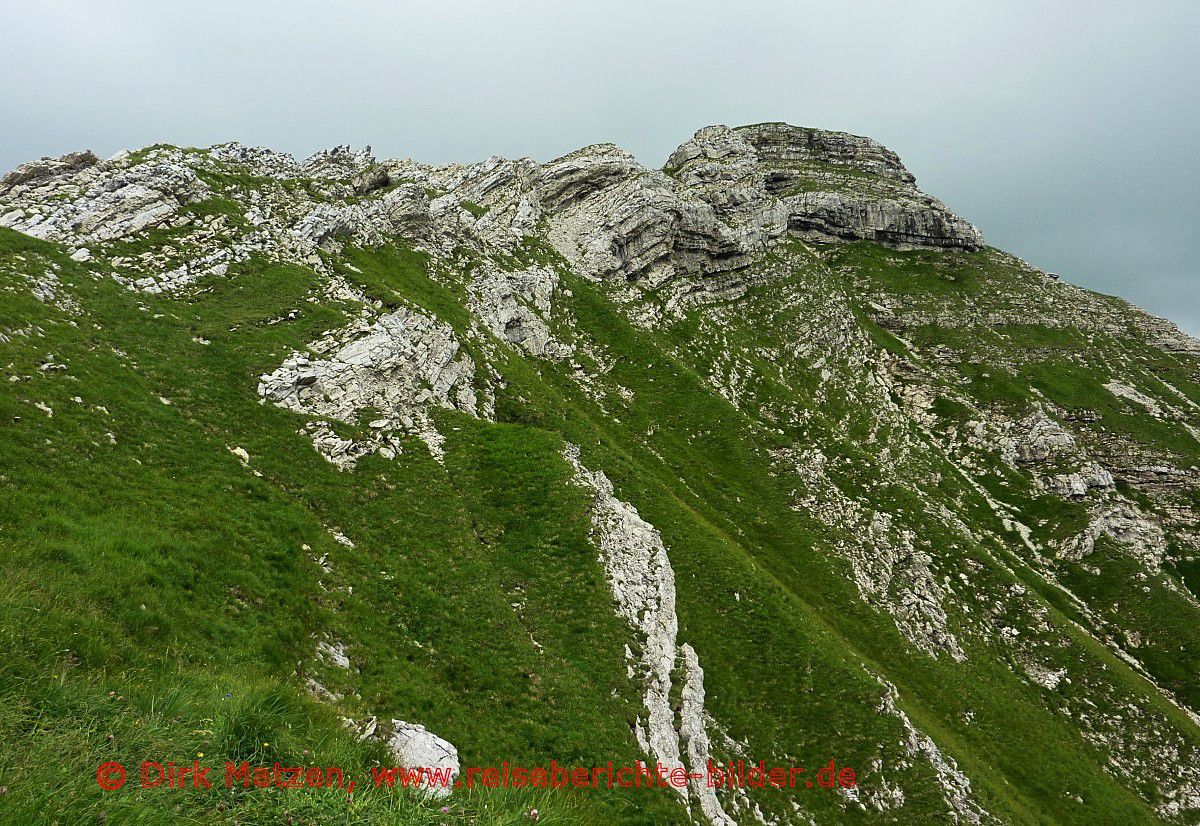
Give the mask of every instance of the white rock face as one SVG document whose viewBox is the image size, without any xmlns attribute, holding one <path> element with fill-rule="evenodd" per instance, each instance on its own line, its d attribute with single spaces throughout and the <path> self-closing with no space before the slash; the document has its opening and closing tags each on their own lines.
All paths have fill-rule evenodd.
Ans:
<svg viewBox="0 0 1200 826">
<path fill-rule="evenodd" d="M 539 200 L 547 211 L 554 212 L 561 211 L 619 183 L 642 175 L 646 170 L 631 153 L 613 144 L 598 144 L 574 151 L 545 165 L 540 169 L 537 184 Z"/>
<path fill-rule="evenodd" d="M 898 247 L 938 247 L 976 249 L 983 245 L 982 235 L 974 226 L 950 212 L 940 201 L 920 191 L 897 155 L 869 138 L 775 123 L 744 127 L 735 131 L 754 147 L 765 173 L 768 191 L 785 201 L 789 230 L 802 237 L 820 241 L 866 239 Z"/>
<path fill-rule="evenodd" d="M 948 211 L 941 203 L 919 191 L 895 154 L 864 138 L 777 125 L 732 130 L 723 126 L 705 127 L 673 153 L 664 172 L 646 170 L 627 152 L 609 144 L 587 147 L 541 167 L 536 198 L 549 220 L 551 242 L 576 270 L 595 279 L 625 281 L 656 290 L 668 286 L 668 305 L 697 299 L 701 292 L 738 290 L 745 276 L 739 272 L 787 232 L 822 241 L 866 238 L 899 247 L 929 246 L 974 249 L 983 244 L 977 229 Z"/>
<path fill-rule="evenodd" d="M 64 289 L 58 275 L 59 265 L 51 263 L 40 275 L 32 272 L 20 272 L 21 277 L 28 283 L 35 298 L 44 303 L 55 307 L 71 315 L 79 315 L 82 311 L 75 299 Z"/>
<path fill-rule="evenodd" d="M 843 531 L 855 540 L 836 544 L 850 562 L 854 581 L 864 601 L 891 614 L 898 629 L 918 648 L 935 657 L 944 653 L 957 661 L 966 660 L 966 653 L 952 629 L 944 606 L 949 596 L 934 574 L 933 559 L 911 530 L 898 526 L 890 513 L 877 510 L 845 493 L 830 479 L 826 470 L 827 458 L 819 449 L 798 450 L 791 448 L 777 451 L 775 456 L 803 479 L 810 493 L 796 501 L 794 507 L 809 513 L 826 525 Z"/>
<path fill-rule="evenodd" d="M 1159 417 L 1163 416 L 1163 411 L 1157 402 L 1152 398 L 1125 383 L 1113 380 L 1103 385 L 1110 392 L 1119 397 L 1133 402 L 1143 407 L 1152 415 Z"/>
<path fill-rule="evenodd" d="M 706 723 L 708 716 L 704 706 L 705 694 L 702 669 L 695 651 L 690 645 L 685 643 L 679 647 L 683 659 L 684 681 L 681 698 L 680 719 L 680 737 L 691 774 L 704 774 L 710 758 L 710 739 L 707 732 Z M 689 787 L 704 817 L 709 823 L 732 826 L 735 821 L 726 814 L 714 791 L 703 777 L 689 779 Z"/>
<path fill-rule="evenodd" d="M 189 167 L 171 163 L 139 165 L 110 175 L 102 175 L 105 165 L 79 163 L 70 159 L 77 156 L 65 156 L 56 163 L 54 174 L 39 174 L 0 197 L 0 203 L 17 195 L 32 206 L 17 209 L 0 217 L 0 224 L 32 236 L 48 240 L 82 243 L 89 241 L 111 241 L 169 222 L 183 205 L 202 200 L 210 190 Z"/>
<path fill-rule="evenodd" d="M 640 660 L 630 664 L 631 674 L 644 684 L 645 728 L 639 719 L 638 735 L 642 745 L 668 771 L 682 766 L 692 774 L 705 774 L 709 757 L 709 742 L 705 727 L 703 673 L 695 652 L 686 644 L 677 649 L 678 618 L 675 612 L 674 574 L 659 532 L 639 516 L 635 507 L 615 497 L 611 483 L 603 472 L 591 472 L 581 464 L 578 447 L 569 444 L 564 455 L 574 469 L 576 481 L 594 493 L 592 516 L 593 535 L 615 599 L 615 611 L 637 632 L 643 652 Z M 723 810 L 714 792 L 701 780 L 690 785 L 700 809 L 709 822 L 722 825 L 734 823 Z M 683 700 L 678 731 L 671 702 L 672 674 L 680 657 L 684 668 Z M 688 759 L 686 765 L 681 757 L 681 743 Z M 688 790 L 679 788 L 681 795 L 688 799 Z"/>
<path fill-rule="evenodd" d="M 250 461 L 250 457 L 247 451 L 239 446 L 228 447 L 228 450 L 241 461 L 243 465 L 249 465 Z"/>
<path fill-rule="evenodd" d="M 1077 450 L 1074 438 L 1061 424 L 1047 416 L 1043 411 L 1039 410 L 1020 423 L 1015 440 L 1015 451 L 1017 460 L 1024 462 L 1036 462 L 1072 454 Z"/>
<path fill-rule="evenodd" d="M 713 197 L 715 187 L 695 191 L 665 174 L 632 166 L 632 158 L 616 147 L 602 146 L 582 150 L 548 165 L 543 170 L 544 203 L 558 196 L 562 205 L 550 212 L 550 238 L 558 250 L 582 273 L 598 279 L 625 279 L 656 288 L 688 276 L 699 277 L 741 268 L 783 231 L 781 216 L 760 190 L 758 202 L 724 203 Z M 713 160 L 693 163 L 696 180 L 721 163 Z M 753 177 L 753 171 L 731 162 L 729 175 Z M 744 197 L 751 198 L 749 186 Z"/>
<path fill-rule="evenodd" d="M 369 145 L 358 151 L 352 150 L 349 146 L 343 145 L 316 152 L 302 163 L 299 170 L 303 176 L 313 178 L 340 179 L 355 178 L 376 163 Z"/>
<path fill-rule="evenodd" d="M 947 615 L 942 604 L 946 597 L 945 591 L 937 582 L 932 570 L 933 560 L 927 552 L 916 546 L 914 532 L 895 528 L 891 514 L 875 511 L 872 516 L 867 531 L 879 552 L 874 555 L 854 554 L 856 582 L 869 601 L 889 601 L 888 592 L 894 588 L 900 591 L 890 607 L 900 629 L 923 649 L 932 653 L 945 651 L 956 661 L 966 660 L 966 654 L 950 629 Z"/>
<path fill-rule="evenodd" d="M 386 242 L 390 236 L 399 235 L 415 240 L 430 239 L 433 226 L 430 200 L 422 188 L 413 184 L 402 184 L 375 200 L 346 204 L 316 203 L 287 232 L 304 247 L 316 247 L 332 253 L 339 252 L 344 241 L 363 246 L 376 246 Z"/>
<path fill-rule="evenodd" d="M 565 455 L 576 471 L 576 480 L 595 493 L 592 518 L 594 534 L 616 603 L 616 611 L 640 636 L 644 652 L 638 665 L 646 686 L 647 740 L 650 752 L 666 767 L 683 766 L 679 752 L 679 738 L 674 725 L 674 714 L 669 699 L 672 672 L 675 666 L 678 622 L 675 610 L 674 574 L 661 539 L 654 527 L 641 519 L 634 507 L 614 497 L 612 484 L 603 473 L 588 471 L 580 462 L 577 448 L 571 445 Z"/>
<path fill-rule="evenodd" d="M 54 179 L 71 175 L 98 163 L 99 159 L 90 151 L 65 154 L 58 158 L 45 157 L 39 160 L 23 164 L 0 179 L 0 197 L 18 196 L 22 193 L 49 185 Z"/>
<path fill-rule="evenodd" d="M 287 359 L 275 372 L 261 376 L 258 394 L 280 407 L 350 423 L 356 422 L 360 411 L 373 408 L 383 416 L 370 424 L 379 436 L 368 440 L 357 449 L 327 428 L 314 426 L 314 442 L 320 451 L 341 467 L 351 467 L 359 456 L 388 447 L 387 434 L 394 429 L 419 435 L 436 458 L 441 456 L 441 437 L 434 428 L 428 411 L 436 407 L 455 409 L 477 416 L 473 361 L 461 348 L 452 328 L 414 310 L 400 308 L 371 323 L 364 322 L 340 332 L 333 339 L 315 344 L 312 349 L 329 351 L 329 357 L 315 360 L 298 353 Z"/>
<path fill-rule="evenodd" d="M 927 196 L 903 201 L 857 193 L 816 191 L 800 193 L 785 199 L 789 216 L 789 229 L 804 238 L 821 241 L 867 239 L 901 248 L 930 247 L 940 246 L 973 249 L 982 246 L 982 237 L 973 226 L 949 212 L 941 202 Z"/>
<path fill-rule="evenodd" d="M 1053 669 L 1034 662 L 1026 662 L 1022 664 L 1030 679 L 1037 684 L 1051 690 L 1056 689 L 1059 684 L 1066 676 L 1066 669 Z"/>
<path fill-rule="evenodd" d="M 175 292 L 255 256 L 301 264 L 329 274 L 321 253 L 336 253 L 347 243 L 371 247 L 398 235 L 447 257 L 463 246 L 485 254 L 509 251 L 546 228 L 551 242 L 583 275 L 659 290 L 671 314 L 687 303 L 745 290 L 745 267 L 786 232 L 829 239 L 866 237 L 899 246 L 978 246 L 978 232 L 917 189 L 896 156 L 869 139 L 777 125 L 733 129 L 707 126 L 675 151 L 665 172 L 643 168 L 631 154 L 610 144 L 587 147 L 545 164 L 494 157 L 477 164 L 431 167 L 406 160 L 377 162 L 368 148 L 334 147 L 300 162 L 285 153 L 228 142 L 203 151 L 157 148 L 100 161 L 88 151 L 24 165 L 0 180 L 0 224 L 38 237 L 80 245 L 111 242 L 154 227 L 185 228 L 172 255 L 157 251 L 114 262 L 114 277 L 140 291 Z M 179 209 L 213 197 L 201 176 L 242 179 L 222 186 L 216 214 L 184 215 Z"/>
<path fill-rule="evenodd" d="M 422 785 L 426 795 L 437 798 L 447 797 L 453 793 L 453 785 L 460 772 L 459 755 L 454 745 L 429 731 L 421 725 L 393 719 L 394 732 L 387 742 L 399 765 L 410 768 L 449 769 L 450 775 L 447 786 L 427 782 Z"/>
<path fill-rule="evenodd" d="M 1096 541 L 1105 535 L 1124 546 L 1129 553 L 1138 559 L 1151 571 L 1156 571 L 1161 567 L 1162 561 L 1168 550 L 1167 538 L 1160 524 L 1144 515 L 1134 504 L 1118 500 L 1097 505 L 1086 528 L 1065 542 L 1059 552 L 1061 558 L 1077 561 L 1094 553 Z"/>
<path fill-rule="evenodd" d="M 550 314 L 552 297 L 559 278 L 551 268 L 537 267 L 522 271 L 510 272 L 488 268 L 474 278 L 469 287 L 471 297 L 469 306 L 485 327 L 501 339 L 534 356 L 562 359 L 570 354 L 570 347 L 555 340 L 547 323 Z"/>
<path fill-rule="evenodd" d="M 483 248 L 509 250 L 526 238 L 538 234 L 538 223 L 543 214 L 536 183 L 539 165 L 528 158 L 512 160 L 494 156 L 481 163 L 465 166 L 454 165 L 431 171 L 429 179 L 447 193 L 434 199 L 430 206 L 435 228 L 434 235 L 445 238 L 442 249 L 452 239 L 467 239 Z"/>
<path fill-rule="evenodd" d="M 786 206 L 767 192 L 765 172 L 756 150 L 740 133 L 725 126 L 711 126 L 698 130 L 693 137 L 675 150 L 668 160 L 666 167 L 673 170 L 673 177 L 713 207 L 720 221 L 738 228 L 740 234 L 739 245 L 749 250 L 761 249 L 771 240 L 783 234 L 787 223 Z"/>
<path fill-rule="evenodd" d="M 332 666 L 346 670 L 350 670 L 350 662 L 345 652 L 345 645 L 338 640 L 332 643 L 322 640 L 317 643 L 317 653 L 319 658 L 324 662 Z"/>
</svg>

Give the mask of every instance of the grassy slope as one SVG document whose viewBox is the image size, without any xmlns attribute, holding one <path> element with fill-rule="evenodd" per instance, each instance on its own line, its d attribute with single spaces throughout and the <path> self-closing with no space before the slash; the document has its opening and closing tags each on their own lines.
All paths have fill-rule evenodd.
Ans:
<svg viewBox="0 0 1200 826">
<path fill-rule="evenodd" d="M 1134 329 L 1134 310 L 1116 298 L 1097 297 L 1109 305 L 1111 316 L 1129 327 L 1101 332 L 1077 326 L 1069 316 L 1047 323 L 977 325 L 958 330 L 931 324 L 904 331 L 916 347 L 915 360 L 927 360 L 929 349 L 946 343 L 958 351 L 960 361 L 951 369 L 971 381 L 962 387 L 980 411 L 993 407 L 1020 417 L 1039 397 L 1067 411 L 1089 411 L 1096 423 L 1083 426 L 1084 444 L 1102 453 L 1114 450 L 1154 456 L 1153 462 L 1183 469 L 1200 465 L 1200 441 L 1177 421 L 1148 415 L 1146 410 L 1112 394 L 1103 384 L 1115 378 L 1132 383 L 1146 394 L 1187 410 L 1187 404 L 1165 388 L 1174 388 L 1200 403 L 1200 378 L 1194 361 L 1148 345 Z M 1197 582 L 1180 547 L 1173 550 L 1184 559 L 1168 559 L 1161 574 L 1140 577 L 1138 564 L 1103 539 L 1096 556 L 1081 562 L 1057 561 L 1055 574 L 1114 628 L 1138 632 L 1147 643 L 1134 653 L 1154 678 L 1193 710 L 1200 708 L 1200 672 L 1193 666 L 1200 658 L 1200 609 L 1179 594 L 1185 588 L 1197 594 Z M 856 286 L 867 299 L 893 298 L 908 308 L 934 307 L 956 309 L 981 300 L 998 309 L 1020 305 L 1040 285 L 1041 275 L 1016 272 L 1002 257 L 986 252 L 935 259 L 924 253 L 913 253 L 897 268 L 895 254 L 859 244 L 832 252 L 834 262 L 854 262 Z M 1087 515 L 1083 504 L 1035 493 L 1019 473 L 984 480 L 995 497 L 1014 506 L 1041 539 L 1052 540 L 1070 536 L 1085 527 Z M 1152 512 L 1164 513 L 1165 506 L 1120 483 L 1119 488 Z M 1196 492 L 1183 490 L 1175 500 L 1180 507 L 1194 507 Z M 1053 317 L 1053 307 L 1035 298 L 1030 302 L 1037 315 Z M 957 411 L 942 410 L 948 424 L 958 419 Z"/>
<path fill-rule="evenodd" d="M 586 500 L 558 455 L 564 438 L 582 445 L 585 464 L 608 472 L 621 494 L 664 534 L 677 576 L 682 637 L 701 654 L 710 710 L 760 758 L 809 765 L 831 758 L 861 770 L 878 757 L 909 795 L 898 820 L 926 823 L 944 810 L 928 765 L 894 766 L 900 724 L 873 712 L 882 692 L 860 662 L 900 686 L 903 708 L 973 777 L 981 802 L 994 813 L 1019 822 L 1149 821 L 1148 807 L 1101 770 L 1103 758 L 986 650 L 961 667 L 915 654 L 887 619 L 861 603 L 817 526 L 791 508 L 765 454 L 778 438 L 713 393 L 702 378 L 704 365 L 665 355 L 673 334 L 637 331 L 593 285 L 567 277 L 579 329 L 618 358 L 611 378 L 634 391 L 634 402 L 608 416 L 581 394 L 564 366 L 507 358 L 495 425 L 446 413 L 447 461 L 443 469 L 415 441 L 399 460 L 366 459 L 355 473 L 337 473 L 296 431 L 303 418 L 256 402 L 255 377 L 339 322 L 341 310 L 303 300 L 315 277 L 303 269 L 254 264 L 189 301 L 138 296 L 89 275 L 51 247 L 4 231 L 0 255 L 55 258 L 86 312 L 72 327 L 19 288 L 4 294 L 3 328 L 42 323 L 46 338 L 16 338 L 1 348 L 10 373 L 34 379 L 3 385 L 0 416 L 3 477 L 4 621 L 0 623 L 0 783 L 9 786 L 8 811 L 56 815 L 64 823 L 98 810 L 154 821 L 172 819 L 160 793 L 101 795 L 91 779 L 97 756 L 133 762 L 156 754 L 182 761 L 197 753 L 363 766 L 384 755 L 349 739 L 330 710 L 303 698 L 297 663 L 311 669 L 313 630 L 344 640 L 358 674 L 319 670 L 329 689 L 360 694 L 346 709 L 420 721 L 458 745 L 465 765 L 548 760 L 588 765 L 638 756 L 629 727 L 641 701 L 624 677 L 621 628 L 587 537 Z M 683 817 L 668 794 L 473 795 L 460 805 L 483 820 L 519 820 L 521 809 L 535 804 L 550 819 L 662 822 Z M 427 277 L 410 253 L 389 249 L 351 254 L 365 286 L 418 303 L 458 327 L 465 322 L 460 293 Z M 345 797 L 255 793 L 226 800 L 247 821 L 275 822 L 283 808 L 323 821 L 345 811 Z M 352 816 L 411 822 L 436 819 L 436 809 L 398 796 L 358 795 Z M 829 795 L 799 793 L 801 803 L 820 818 L 856 819 Z M 180 818 L 219 819 L 210 797 L 179 795 Z M 262 478 L 251 475 L 226 448 L 246 448 Z M 51 351 L 69 370 L 42 374 L 37 365 Z M 1129 685 L 1145 690 L 1124 666 L 1096 651 Z M 353 551 L 334 542 L 325 528 L 340 529 L 356 541 Z M 309 556 L 328 553 L 335 573 L 324 577 Z M 736 334 L 749 343 L 762 334 L 750 317 Z M 768 392 L 804 397 L 800 378 Z M 291 324 L 265 324 L 290 310 L 300 311 Z M 867 465 L 870 459 L 843 442 L 844 453 Z M 1063 788 L 1081 791 L 1085 806 L 1065 798 Z M 965 707 L 977 712 L 973 726 L 960 723 Z M 961 549 L 984 560 L 995 549 Z M 788 812 L 782 793 L 766 803 Z M 28 402 L 52 405 L 50 419 Z M 991 518 L 977 500 L 974 516 Z"/>
<path fill-rule="evenodd" d="M 840 571 L 840 563 L 813 549 L 815 528 L 786 506 L 784 494 L 772 484 L 762 449 L 745 436 L 756 428 L 709 392 L 697 376 L 668 363 L 636 332 L 626 330 L 630 346 L 618 352 L 618 379 L 646 401 L 645 420 L 630 425 L 634 434 L 647 422 L 656 422 L 654 448 L 668 458 L 672 473 L 684 478 L 691 495 L 660 501 L 644 488 L 644 471 L 626 466 L 617 455 L 601 461 L 664 535 L 673 552 L 687 629 L 706 663 L 734 658 L 727 685 L 709 680 L 714 713 L 740 731 L 756 732 L 771 724 L 778 743 L 801 742 L 839 754 L 854 749 L 845 762 L 865 766 L 873 756 L 864 743 L 882 734 L 883 724 L 870 716 L 871 700 L 853 694 L 868 691 L 858 678 L 832 666 L 843 658 L 862 661 L 900 686 L 907 711 L 947 749 L 977 783 L 984 806 L 1018 820 L 1088 821 L 1096 810 L 1136 820 L 1149 818 L 1142 804 L 1096 769 L 1100 757 L 1019 682 L 995 653 L 977 655 L 967 667 L 932 661 L 912 651 L 887 619 L 864 607 Z M 765 610 L 753 611 L 728 604 L 729 593 L 754 575 L 769 577 Z M 579 318 L 605 319 L 616 327 L 626 326 L 599 300 Z M 747 570 L 723 580 L 714 579 L 713 566 L 728 567 L 730 559 L 744 559 Z M 1062 788 L 1086 789 L 1090 812 L 1063 799 Z M 801 617 L 812 627 L 798 652 L 792 625 Z M 706 534 L 717 534 L 722 543 L 706 553 L 696 547 Z M 748 339 L 761 340 L 763 326 L 750 321 L 742 332 Z M 956 722 L 968 707 L 977 714 L 971 727 Z M 776 652 L 809 658 L 804 664 L 775 659 Z M 683 520 L 677 513 L 682 497 L 695 519 Z M 745 713 L 750 709 L 772 709 L 774 720 Z M 919 802 L 900 816 L 922 817 Z M 610 329 L 604 340 L 619 343 L 621 335 Z M 839 444 L 831 432 L 824 433 L 825 444 Z M 585 285 L 571 285 L 577 295 L 587 295 Z M 744 640 L 736 636 L 739 625 L 750 632 Z M 840 447 L 851 456 L 855 447 L 843 441 Z M 1107 664 L 1128 671 L 1108 655 Z M 941 810 L 931 801 L 927 813 Z M 731 616 L 749 614 L 737 623 Z"/>
<path fill-rule="evenodd" d="M 31 381 L 4 384 L 4 499 L 0 538 L 4 548 L 3 650 L 0 784 L 8 786 L 4 817 L 77 821 L 91 812 L 159 821 L 220 819 L 211 795 L 178 795 L 179 815 L 165 808 L 162 791 L 102 795 L 93 779 L 97 759 L 187 761 L 200 752 L 218 763 L 227 757 L 363 768 L 386 755 L 352 742 L 329 710 L 304 698 L 293 669 L 312 658 L 312 630 L 353 631 L 352 653 L 380 671 L 361 709 L 417 713 L 448 697 L 454 703 L 420 719 L 453 738 L 468 720 L 502 722 L 493 705 L 521 705 L 526 698 L 510 650 L 525 634 L 496 616 L 506 607 L 461 500 L 443 470 L 415 449 L 411 460 L 346 475 L 336 472 L 297 434 L 295 416 L 257 402 L 252 385 L 282 354 L 341 322 L 339 309 L 302 302 L 315 277 L 302 269 L 255 265 L 191 303 L 139 298 L 105 278 L 94 279 L 51 247 L 5 231 L 3 254 L 58 260 L 86 312 L 75 327 L 17 291 L 5 295 L 5 327 L 43 324 L 45 337 L 15 338 L 5 349 L 11 375 L 33 375 Z M 228 801 L 247 821 L 276 822 L 283 808 L 324 821 L 347 810 L 355 823 L 395 813 L 400 822 L 437 818 L 437 809 L 397 797 L 358 797 L 348 810 L 345 794 L 274 796 L 256 792 Z M 590 808 L 559 795 L 476 795 L 465 803 L 472 813 L 515 819 L 530 805 L 575 819 Z M 313 556 L 327 553 L 337 566 L 335 576 L 368 590 L 358 597 L 322 590 Z M 51 377 L 36 370 L 47 351 L 70 366 L 66 376 Z M 363 538 L 354 552 L 334 542 L 323 524 Z M 226 448 L 248 449 L 263 478 L 252 476 Z M 265 321 L 292 307 L 304 310 L 295 325 L 266 325 Z M 515 755 L 521 732 L 507 729 L 496 747 Z M 371 582 L 380 569 L 392 571 L 392 582 Z M 52 419 L 31 405 L 33 399 L 53 407 Z M 581 715 L 600 744 L 602 726 Z M 414 634 L 428 644 L 425 653 L 412 648 Z M 477 743 L 497 736 L 485 726 Z"/>
</svg>

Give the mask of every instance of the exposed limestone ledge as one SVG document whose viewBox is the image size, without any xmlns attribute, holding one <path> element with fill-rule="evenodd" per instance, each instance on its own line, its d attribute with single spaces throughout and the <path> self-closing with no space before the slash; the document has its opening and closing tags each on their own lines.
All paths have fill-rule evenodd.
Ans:
<svg viewBox="0 0 1200 826">
<path fill-rule="evenodd" d="M 336 254 L 345 243 L 373 246 L 398 235 L 448 256 L 464 246 L 485 254 L 510 253 L 527 238 L 543 233 L 581 275 L 666 291 L 662 298 L 676 310 L 708 289 L 735 296 L 744 285 L 748 266 L 788 232 L 815 240 L 868 239 L 897 246 L 976 248 L 983 242 L 975 229 L 919 190 L 894 153 L 865 138 L 776 124 L 734 129 L 716 125 L 700 130 L 673 153 L 664 171 L 646 169 L 627 151 L 607 143 L 586 147 L 549 162 L 493 157 L 479 163 L 434 167 L 407 160 L 376 161 L 369 150 L 335 146 L 300 162 L 285 153 L 228 142 L 204 150 L 157 147 L 100 161 L 88 151 L 27 163 L 0 180 L 0 226 L 79 247 L 81 257 L 86 244 L 107 244 L 155 228 L 180 229 L 174 254 L 152 251 L 130 259 L 113 258 L 113 276 L 141 291 L 176 291 L 256 255 L 326 270 L 324 255 Z M 216 197 L 221 201 L 213 211 L 183 209 Z M 214 189 L 204 181 L 234 181 Z"/>
<path fill-rule="evenodd" d="M 767 190 L 785 202 L 789 230 L 811 240 L 864 239 L 899 247 L 922 247 L 976 249 L 983 246 L 982 234 L 973 225 L 950 212 L 941 202 L 917 189 L 913 178 L 895 153 L 869 138 L 782 124 L 761 124 L 736 130 L 757 152 L 759 163 L 765 174 Z"/>
<path fill-rule="evenodd" d="M 633 506 L 617 498 L 605 473 L 590 471 L 581 464 L 578 446 L 568 445 L 563 455 L 575 471 L 575 481 L 593 493 L 592 518 L 593 536 L 612 589 L 616 611 L 638 635 L 643 654 L 637 661 L 627 646 L 630 679 L 639 679 L 644 686 L 645 726 L 640 718 L 636 730 L 640 745 L 668 770 L 683 767 L 691 774 L 705 774 L 710 755 L 705 723 L 703 673 L 694 650 L 688 645 L 677 646 L 678 620 L 675 610 L 674 573 L 658 530 L 641 518 Z M 722 826 L 731 826 L 735 822 L 725 813 L 713 790 L 701 779 L 690 783 L 691 796 L 708 822 Z M 671 703 L 672 674 L 681 658 L 684 672 L 683 698 L 676 729 L 676 712 Z M 689 799 L 688 788 L 677 789 L 685 799 Z"/>
<path fill-rule="evenodd" d="M 474 385 L 475 363 L 461 348 L 451 327 L 414 310 L 401 308 L 370 322 L 363 320 L 312 348 L 330 355 L 317 360 L 296 352 L 272 373 L 263 375 L 257 390 L 263 398 L 281 407 L 356 424 L 360 412 L 371 408 L 381 416 L 368 424 L 375 435 L 360 444 L 339 438 L 329 427 L 313 423 L 314 444 L 329 460 L 345 470 L 363 454 L 391 449 L 389 434 L 396 430 L 421 436 L 435 457 L 440 459 L 442 438 L 434 428 L 428 411 L 435 407 L 450 408 L 478 416 Z"/>
</svg>

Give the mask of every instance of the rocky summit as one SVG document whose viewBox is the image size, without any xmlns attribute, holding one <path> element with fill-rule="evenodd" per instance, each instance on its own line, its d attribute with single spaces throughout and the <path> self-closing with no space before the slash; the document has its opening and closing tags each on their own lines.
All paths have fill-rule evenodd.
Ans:
<svg viewBox="0 0 1200 826">
<path fill-rule="evenodd" d="M 0 179 L 0 491 L 0 612 L 0 815 L 9 822 L 468 823 L 1200 823 L 1200 343 L 1122 300 L 1077 288 L 986 244 L 980 231 L 920 188 L 894 152 L 863 136 L 772 123 L 700 129 L 655 170 L 613 144 L 595 144 L 542 164 L 528 158 L 435 166 L 337 147 L 305 159 L 230 142 L 205 149 L 154 146 L 102 159 L 87 151 L 26 163 Z M 168 790 L 139 782 L 142 761 L 222 767 L 314 769 L 304 790 L 247 782 Z M 683 781 L 628 789 L 602 773 L 643 762 Z M 409 791 L 378 780 L 394 767 L 435 769 L 451 782 Z M 586 770 L 587 784 L 510 783 L 551 765 Z M 118 762 L 129 780 L 114 790 L 97 769 Z"/>
</svg>

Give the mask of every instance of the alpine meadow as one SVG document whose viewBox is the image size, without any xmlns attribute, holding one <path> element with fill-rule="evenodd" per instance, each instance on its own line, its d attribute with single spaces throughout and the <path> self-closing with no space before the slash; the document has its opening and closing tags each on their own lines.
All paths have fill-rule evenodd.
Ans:
<svg viewBox="0 0 1200 826">
<path fill-rule="evenodd" d="M 922 190 L 896 154 L 870 138 L 780 123 L 702 127 L 655 170 L 614 144 L 596 144 L 547 162 L 493 157 L 480 163 L 432 165 L 339 146 L 305 158 L 233 142 L 202 148 L 155 145 L 102 159 L 88 150 L 22 164 L 0 182 L 0 823 L 483 824 L 1200 823 L 1200 342 L 1121 299 L 1082 289 L 988 244 L 982 231 Z M 624 784 L 639 764 L 682 781 Z M 441 781 L 408 783 L 404 769 L 427 769 Z"/>
</svg>

